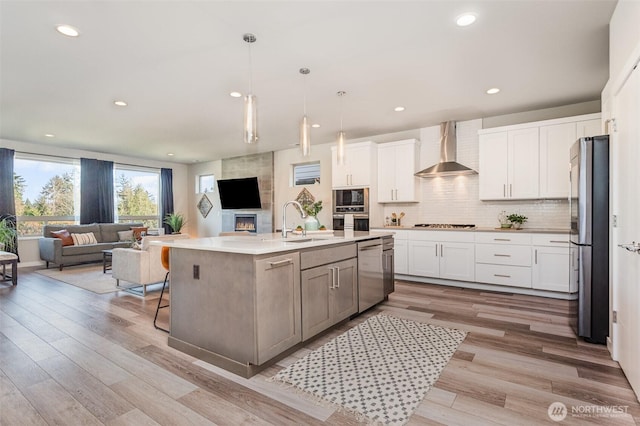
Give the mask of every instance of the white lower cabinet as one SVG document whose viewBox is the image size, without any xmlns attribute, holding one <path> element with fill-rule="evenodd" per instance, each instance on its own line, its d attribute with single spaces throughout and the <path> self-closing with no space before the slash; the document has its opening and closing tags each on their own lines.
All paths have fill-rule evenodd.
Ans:
<svg viewBox="0 0 640 426">
<path fill-rule="evenodd" d="M 458 280 L 463 281 L 474 281 L 475 277 L 474 268 L 474 234 L 469 232 L 441 231 L 412 231 L 408 238 L 408 275 Z"/>
<path fill-rule="evenodd" d="M 534 289 L 563 292 L 568 293 L 577 291 L 577 286 L 572 290 L 571 286 L 572 258 L 572 253 L 570 249 L 569 236 L 566 234 L 546 234 L 542 235 L 533 235 L 533 250 L 532 286 Z"/>
<path fill-rule="evenodd" d="M 479 233 L 476 237 L 476 262 L 475 267 L 476 281 L 485 283 L 527 288 L 532 288 L 531 261 L 531 234 L 516 234 L 512 232 L 502 232 L 500 233 Z"/>
</svg>

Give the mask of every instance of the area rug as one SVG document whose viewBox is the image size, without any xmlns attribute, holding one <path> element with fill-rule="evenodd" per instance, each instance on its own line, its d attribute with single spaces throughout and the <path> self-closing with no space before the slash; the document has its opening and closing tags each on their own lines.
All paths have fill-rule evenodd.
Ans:
<svg viewBox="0 0 640 426">
<path fill-rule="evenodd" d="M 393 425 L 404 425 L 431 388 L 454 353 L 466 336 L 466 332 L 408 320 L 382 314 L 378 314 L 332 340 L 274 376 L 273 380 L 290 384 L 301 390 L 311 394 L 318 399 L 334 404 L 371 422 Z"/>
<path fill-rule="evenodd" d="M 72 266 L 66 267 L 61 271 L 57 268 L 37 270 L 36 273 L 76 286 L 95 293 L 102 294 L 124 290 L 142 296 L 142 287 L 121 281 L 121 287 L 116 287 L 116 281 L 112 276 L 110 271 L 103 273 L 103 267 L 101 263 L 100 265 L 88 265 Z M 156 289 L 161 290 L 162 283 L 147 286 L 147 293 Z"/>
</svg>

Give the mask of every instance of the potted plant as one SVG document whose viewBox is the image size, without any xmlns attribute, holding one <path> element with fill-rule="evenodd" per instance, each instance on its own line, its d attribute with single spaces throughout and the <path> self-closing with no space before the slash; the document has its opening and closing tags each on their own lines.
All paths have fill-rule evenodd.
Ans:
<svg viewBox="0 0 640 426">
<path fill-rule="evenodd" d="M 172 230 L 172 234 L 180 234 L 181 229 L 186 223 L 184 216 L 180 213 L 171 213 L 165 216 L 164 223 L 168 225 Z"/>
<path fill-rule="evenodd" d="M 5 251 L 13 252 L 15 248 L 15 240 L 17 237 L 17 232 L 9 218 L 4 217 L 0 222 L 0 250 Z"/>
<path fill-rule="evenodd" d="M 522 225 L 523 223 L 527 221 L 528 218 L 526 216 L 514 213 L 507 215 L 507 220 L 512 223 L 515 229 L 519 229 Z"/>
<path fill-rule="evenodd" d="M 316 202 L 303 205 L 303 209 L 305 213 L 306 213 L 308 217 L 305 222 L 305 230 L 318 230 L 320 226 L 319 219 L 318 221 L 317 216 L 322 209 L 323 208 L 322 204 L 322 200 Z"/>
</svg>

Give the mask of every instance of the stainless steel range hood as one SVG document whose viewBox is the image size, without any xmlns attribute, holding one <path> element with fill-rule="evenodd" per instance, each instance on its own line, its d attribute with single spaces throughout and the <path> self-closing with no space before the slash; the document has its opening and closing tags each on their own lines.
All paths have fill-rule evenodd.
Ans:
<svg viewBox="0 0 640 426">
<path fill-rule="evenodd" d="M 457 147 L 455 122 L 449 121 L 440 124 L 440 162 L 430 167 L 415 173 L 415 176 L 427 178 L 441 176 L 454 176 L 461 175 L 476 174 L 477 172 L 457 162 L 456 161 L 456 151 Z"/>
</svg>

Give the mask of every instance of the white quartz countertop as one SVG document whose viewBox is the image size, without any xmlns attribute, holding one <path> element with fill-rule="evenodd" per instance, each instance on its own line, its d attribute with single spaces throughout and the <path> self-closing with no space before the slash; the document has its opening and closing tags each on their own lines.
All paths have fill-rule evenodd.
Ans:
<svg viewBox="0 0 640 426">
<path fill-rule="evenodd" d="M 564 234 L 570 234 L 570 230 L 565 228 L 522 228 L 518 229 L 510 228 L 500 228 L 478 227 L 466 229 L 443 228 L 408 227 L 393 227 L 375 228 L 371 230 L 377 232 L 383 229 L 390 232 L 401 231 L 415 231 L 420 232 L 435 231 L 458 232 L 503 232 L 526 233 Z"/>
<path fill-rule="evenodd" d="M 392 231 L 381 230 L 372 232 L 353 232 L 345 236 L 344 231 L 336 232 L 332 235 L 318 235 L 312 234 L 306 236 L 291 234 L 284 240 L 280 233 L 251 235 L 245 236 L 230 236 L 199 238 L 176 240 L 172 242 L 152 242 L 152 244 L 187 249 L 255 255 L 267 254 L 313 248 L 360 241 L 393 235 Z"/>
</svg>

